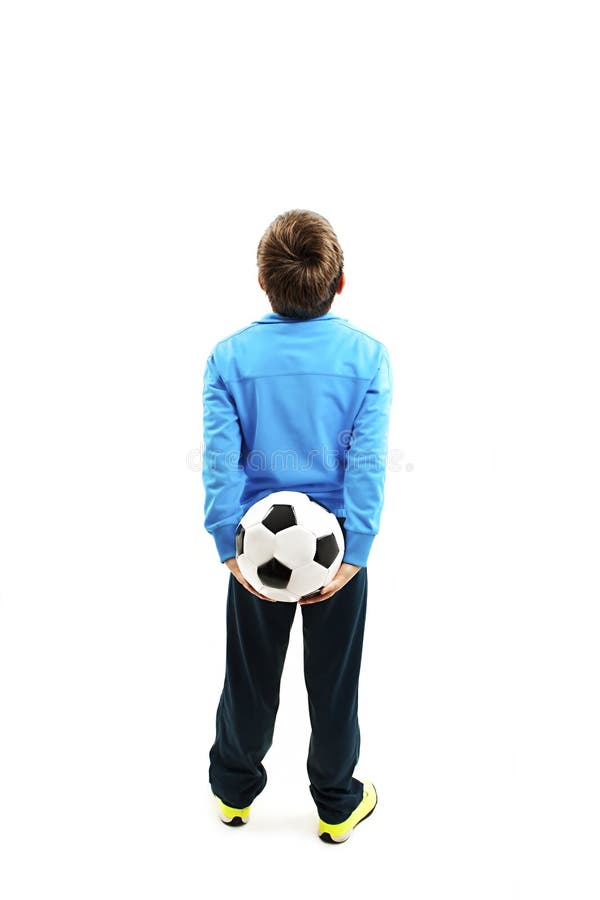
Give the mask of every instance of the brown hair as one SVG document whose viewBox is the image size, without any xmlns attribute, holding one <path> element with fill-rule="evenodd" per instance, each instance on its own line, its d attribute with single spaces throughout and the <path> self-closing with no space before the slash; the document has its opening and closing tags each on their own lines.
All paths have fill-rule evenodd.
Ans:
<svg viewBox="0 0 600 900">
<path fill-rule="evenodd" d="M 325 314 L 331 306 L 343 269 L 343 253 L 336 235 L 330 223 L 322 216 L 309 210 L 295 209 L 280 214 L 269 226 L 258 244 L 257 263 L 262 283 L 274 311 L 286 317 L 311 318 Z"/>
</svg>

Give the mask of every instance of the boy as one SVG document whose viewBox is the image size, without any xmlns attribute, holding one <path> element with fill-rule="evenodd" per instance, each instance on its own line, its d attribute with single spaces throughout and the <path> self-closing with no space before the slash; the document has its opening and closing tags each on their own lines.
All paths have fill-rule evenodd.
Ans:
<svg viewBox="0 0 600 900">
<path fill-rule="evenodd" d="M 220 560 L 230 569 L 226 614 L 227 640 L 225 680 L 216 715 L 216 739 L 210 751 L 209 781 L 223 822 L 237 826 L 247 822 L 252 801 L 265 787 L 267 776 L 262 761 L 272 743 L 283 667 L 296 604 L 270 601 L 246 582 L 235 560 L 235 530 L 243 514 L 257 500 L 278 489 L 304 492 L 336 514 L 344 535 L 345 553 L 338 574 L 316 597 L 299 601 L 303 617 L 304 671 L 312 729 L 307 762 L 310 790 L 319 815 L 319 837 L 338 844 L 349 838 L 355 825 L 372 813 L 378 799 L 373 784 L 352 777 L 359 756 L 358 689 L 367 599 L 367 560 L 373 539 L 378 532 L 383 499 L 392 380 L 387 347 L 329 310 L 345 283 L 342 249 L 328 220 L 312 211 L 294 209 L 278 216 L 263 235 L 257 253 L 259 285 L 267 294 L 273 311 L 216 344 L 207 361 L 204 380 L 204 444 L 205 528 L 213 535 Z"/>
</svg>

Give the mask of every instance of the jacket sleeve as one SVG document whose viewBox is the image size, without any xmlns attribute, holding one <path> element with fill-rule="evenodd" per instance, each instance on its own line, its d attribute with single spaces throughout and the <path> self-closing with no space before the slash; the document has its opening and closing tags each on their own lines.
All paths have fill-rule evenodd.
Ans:
<svg viewBox="0 0 600 900">
<path fill-rule="evenodd" d="M 360 566 L 365 566 L 375 536 L 378 532 L 384 497 L 384 488 L 387 460 L 387 447 L 390 412 L 393 388 L 391 366 L 387 349 L 383 346 L 378 368 L 368 387 L 354 421 L 345 460 L 344 489 L 344 503 L 346 514 L 344 528 L 346 540 L 343 561 Z"/>
<path fill-rule="evenodd" d="M 235 531 L 242 514 L 240 500 L 245 480 L 245 473 L 240 463 L 242 436 L 237 410 L 233 399 L 217 370 L 214 354 L 210 353 L 205 369 L 203 393 L 203 443 L 202 472 L 205 491 L 204 514 L 204 527 L 214 538 L 221 563 L 235 555 Z"/>
</svg>

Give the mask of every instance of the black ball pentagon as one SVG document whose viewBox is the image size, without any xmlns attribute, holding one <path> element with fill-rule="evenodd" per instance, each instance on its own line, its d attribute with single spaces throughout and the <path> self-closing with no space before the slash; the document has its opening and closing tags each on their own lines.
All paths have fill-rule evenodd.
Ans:
<svg viewBox="0 0 600 900">
<path fill-rule="evenodd" d="M 236 530 L 235 536 L 235 540 L 236 556 L 242 555 L 243 551 L 245 530 L 243 526 L 239 524 Z"/>
<path fill-rule="evenodd" d="M 316 544 L 316 549 L 314 561 L 327 568 L 332 565 L 339 552 L 338 544 L 334 534 L 331 534 L 317 539 Z"/>
<path fill-rule="evenodd" d="M 288 504 L 274 504 L 271 508 L 263 520 L 262 523 L 265 527 L 275 534 L 287 528 L 297 524 L 295 513 L 293 507 Z"/>
<path fill-rule="evenodd" d="M 257 568 L 257 573 L 262 584 L 268 587 L 285 589 L 287 586 L 292 573 L 290 569 L 274 557 L 269 561 L 261 565 Z"/>
</svg>

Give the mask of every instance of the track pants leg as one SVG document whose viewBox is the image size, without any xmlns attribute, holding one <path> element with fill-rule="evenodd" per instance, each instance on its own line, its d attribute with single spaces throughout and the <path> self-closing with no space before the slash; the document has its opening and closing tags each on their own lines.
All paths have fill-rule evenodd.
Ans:
<svg viewBox="0 0 600 900">
<path fill-rule="evenodd" d="M 331 825 L 345 820 L 363 798 L 363 783 L 352 776 L 360 753 L 360 732 L 358 718 L 358 691 L 367 603 L 367 569 L 363 566 L 347 584 L 326 601 L 303 606 L 304 670 L 312 730 L 307 761 L 310 789 L 321 819 Z"/>
<path fill-rule="evenodd" d="M 296 605 L 282 602 L 272 603 L 261 599 L 245 589 L 231 574 L 228 589 L 226 618 L 227 630 L 225 679 L 216 715 L 216 739 L 210 750 L 209 779 L 213 793 L 227 805 L 239 808 L 247 807 L 266 786 L 267 776 L 262 761 L 272 743 L 279 702 L 280 683 Z"/>
</svg>

